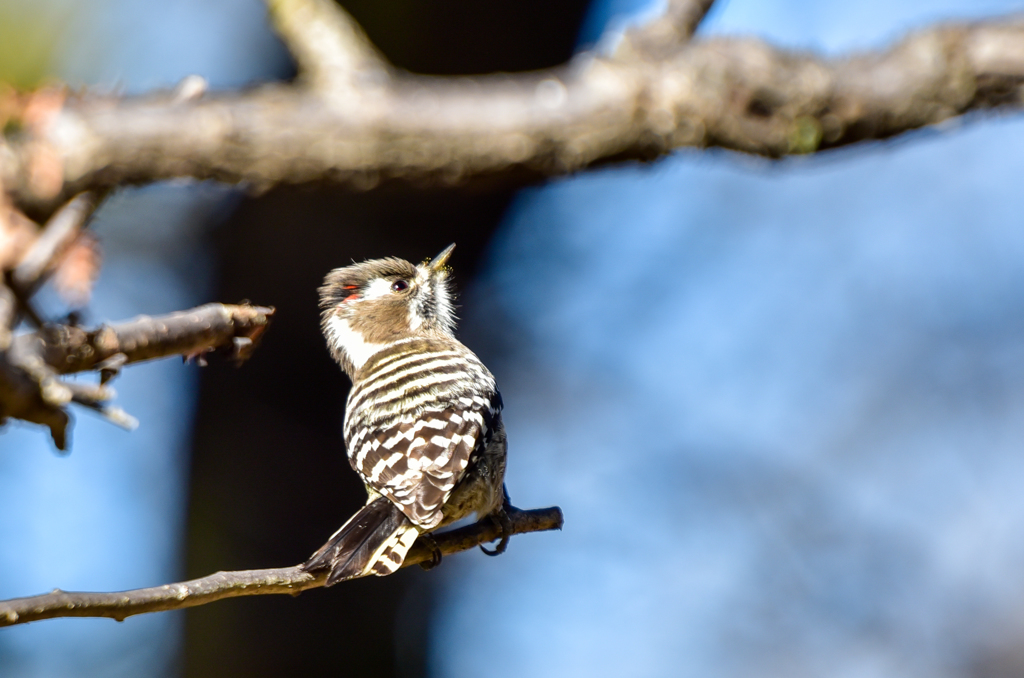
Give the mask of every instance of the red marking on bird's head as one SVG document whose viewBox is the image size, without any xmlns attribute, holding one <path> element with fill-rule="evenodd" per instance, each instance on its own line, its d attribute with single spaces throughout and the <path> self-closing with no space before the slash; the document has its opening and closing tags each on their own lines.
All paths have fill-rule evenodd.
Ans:
<svg viewBox="0 0 1024 678">
<path fill-rule="evenodd" d="M 342 303 L 346 303 L 353 300 L 357 299 L 361 296 L 358 293 L 351 294 L 343 299 Z M 344 285 L 341 289 L 350 291 L 353 290 L 357 290 L 359 286 L 357 285 Z"/>
</svg>

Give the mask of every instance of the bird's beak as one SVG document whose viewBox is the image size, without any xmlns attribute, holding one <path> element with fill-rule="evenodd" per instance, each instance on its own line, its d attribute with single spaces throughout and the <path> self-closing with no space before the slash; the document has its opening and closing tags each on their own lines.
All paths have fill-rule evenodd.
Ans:
<svg viewBox="0 0 1024 678">
<path fill-rule="evenodd" d="M 455 247 L 455 243 L 452 243 L 430 261 L 428 267 L 431 273 L 437 273 L 441 271 L 450 257 Z"/>
</svg>

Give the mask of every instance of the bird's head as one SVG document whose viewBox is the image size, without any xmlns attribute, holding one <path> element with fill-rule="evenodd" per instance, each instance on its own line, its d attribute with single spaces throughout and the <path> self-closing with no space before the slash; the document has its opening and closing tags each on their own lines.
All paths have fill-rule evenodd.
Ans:
<svg viewBox="0 0 1024 678">
<path fill-rule="evenodd" d="M 374 352 L 395 341 L 422 336 L 426 337 L 438 335 L 452 336 L 455 328 L 455 318 L 449 282 L 450 269 L 445 265 L 455 247 L 453 243 L 431 260 L 417 266 L 398 258 L 376 259 L 333 270 L 326 276 L 323 286 L 319 289 L 322 314 L 322 328 L 335 358 L 351 377 Z"/>
</svg>

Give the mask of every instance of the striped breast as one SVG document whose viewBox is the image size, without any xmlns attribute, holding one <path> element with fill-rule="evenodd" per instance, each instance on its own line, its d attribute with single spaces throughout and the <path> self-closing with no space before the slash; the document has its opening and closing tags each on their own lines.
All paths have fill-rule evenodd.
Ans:
<svg viewBox="0 0 1024 678">
<path fill-rule="evenodd" d="M 435 528 L 442 520 L 442 508 L 453 490 L 489 440 L 501 407 L 501 400 L 492 375 L 472 352 L 455 340 L 415 339 L 398 342 L 372 356 L 357 374 L 348 401 L 344 434 L 350 462 L 369 487 L 390 499 L 418 526 L 426 530 Z"/>
</svg>

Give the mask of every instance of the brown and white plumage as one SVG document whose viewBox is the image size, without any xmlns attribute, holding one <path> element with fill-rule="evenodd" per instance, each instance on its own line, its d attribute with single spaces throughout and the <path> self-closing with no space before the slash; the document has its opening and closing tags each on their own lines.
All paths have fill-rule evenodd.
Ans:
<svg viewBox="0 0 1024 678">
<path fill-rule="evenodd" d="M 369 500 L 303 567 L 311 571 L 330 569 L 328 585 L 367 573 L 386 575 L 399 568 L 416 537 L 474 513 L 480 516 L 502 512 L 506 443 L 501 417 L 502 402 L 493 377 L 476 356 L 453 336 L 455 321 L 445 264 L 453 246 L 419 267 L 400 259 L 374 260 L 331 271 L 320 291 L 324 332 L 333 355 L 353 381 L 346 409 L 344 435 L 350 464 L 366 484 Z"/>
</svg>

